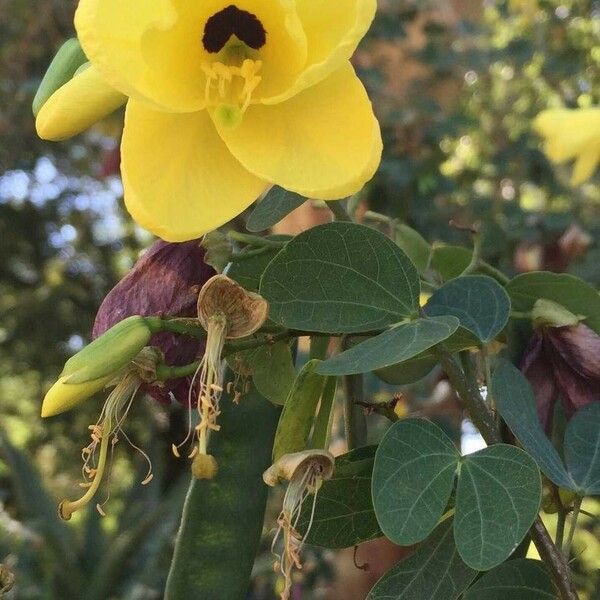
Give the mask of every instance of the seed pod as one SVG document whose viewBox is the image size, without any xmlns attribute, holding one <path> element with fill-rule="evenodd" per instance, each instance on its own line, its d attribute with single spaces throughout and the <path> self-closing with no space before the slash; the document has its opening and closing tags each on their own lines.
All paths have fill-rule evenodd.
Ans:
<svg viewBox="0 0 600 600">
<path fill-rule="evenodd" d="M 215 478 L 218 472 L 218 464 L 213 455 L 197 453 L 193 460 L 191 469 L 193 478 L 199 480 L 205 479 L 210 480 Z"/>
<path fill-rule="evenodd" d="M 62 45 L 55 56 L 47 70 L 40 84 L 33 101 L 32 108 L 34 116 L 37 116 L 41 108 L 50 97 L 55 92 L 72 78 L 81 65 L 87 62 L 87 58 L 85 55 L 77 38 L 71 38 Z"/>
<path fill-rule="evenodd" d="M 199 294 L 198 301 L 198 318 L 203 327 L 208 331 L 210 321 L 219 315 L 224 315 L 227 324 L 226 339 L 232 339 L 242 338 L 252 335 L 263 325 L 267 318 L 269 308 L 268 303 L 263 297 L 256 293 L 247 291 L 233 280 L 224 275 L 216 275 L 206 282 Z"/>
</svg>

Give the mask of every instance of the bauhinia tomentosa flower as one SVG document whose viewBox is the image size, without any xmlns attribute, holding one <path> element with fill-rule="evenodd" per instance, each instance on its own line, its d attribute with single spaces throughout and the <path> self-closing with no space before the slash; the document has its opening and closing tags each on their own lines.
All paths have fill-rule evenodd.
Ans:
<svg viewBox="0 0 600 600">
<path fill-rule="evenodd" d="M 334 470 L 334 458 L 328 451 L 313 449 L 284 455 L 263 473 L 263 481 L 272 488 L 282 481 L 289 481 L 284 498 L 282 509 L 278 518 L 278 528 L 272 544 L 272 551 L 278 557 L 274 568 L 284 576 L 284 588 L 281 594 L 281 600 L 289 600 L 292 581 L 293 568 L 302 568 L 301 557 L 302 548 L 311 528 L 315 512 L 317 494 L 323 482 L 331 478 Z M 303 535 L 297 530 L 305 503 L 312 494 L 312 499 L 308 522 Z M 280 554 L 275 550 L 282 536 L 282 548 Z"/>
<path fill-rule="evenodd" d="M 37 129 L 42 138 L 59 140 L 72 135 L 127 101 L 121 165 L 126 204 L 135 221 L 168 241 L 182 241 L 200 236 L 237 216 L 273 184 L 314 199 L 335 200 L 355 193 L 372 177 L 380 161 L 382 146 L 380 130 L 366 92 L 348 61 L 370 25 L 376 10 L 377 0 L 207 0 L 192 2 L 181 0 L 80 0 L 75 19 L 78 37 L 91 64 L 53 94 L 42 107 L 37 118 Z"/>
<path fill-rule="evenodd" d="M 575 186 L 584 182 L 593 175 L 600 160 L 600 107 L 574 109 L 548 109 L 539 114 L 534 121 L 534 130 L 544 138 L 544 152 L 553 162 L 561 164 L 575 159 L 575 163 L 571 180 L 571 184 Z"/>
</svg>

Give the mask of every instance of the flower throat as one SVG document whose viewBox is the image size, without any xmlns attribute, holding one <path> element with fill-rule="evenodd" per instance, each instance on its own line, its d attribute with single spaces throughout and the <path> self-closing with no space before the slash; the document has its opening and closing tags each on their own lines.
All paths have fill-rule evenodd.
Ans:
<svg viewBox="0 0 600 600">
<path fill-rule="evenodd" d="M 204 49 L 211 54 L 216 54 L 215 60 L 202 66 L 206 78 L 205 102 L 207 106 L 215 108 L 215 115 L 222 124 L 229 127 L 235 127 L 240 123 L 243 115 L 252 100 L 252 96 L 262 79 L 259 73 L 262 67 L 262 61 L 249 57 L 266 44 L 267 33 L 259 19 L 251 13 L 230 5 L 209 18 L 205 25 L 202 41 Z"/>
</svg>

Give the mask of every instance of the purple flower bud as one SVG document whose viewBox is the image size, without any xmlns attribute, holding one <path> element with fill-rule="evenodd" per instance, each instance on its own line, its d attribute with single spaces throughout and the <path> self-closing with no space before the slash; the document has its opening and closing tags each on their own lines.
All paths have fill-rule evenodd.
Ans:
<svg viewBox="0 0 600 600">
<path fill-rule="evenodd" d="M 578 410 L 592 402 L 600 400 L 600 336 L 584 324 L 580 324 L 561 327 L 543 327 L 535 332 L 524 355 L 521 368 L 533 387 L 540 419 L 547 433 L 551 432 L 555 402 L 559 396 L 568 419 Z"/>
<path fill-rule="evenodd" d="M 208 279 L 215 275 L 215 271 L 204 263 L 204 251 L 200 245 L 200 239 L 182 243 L 155 242 L 137 262 L 129 273 L 110 291 L 99 308 L 93 328 L 94 339 L 118 322 L 132 315 L 150 316 L 197 317 L 197 299 L 199 290 Z M 166 333 L 158 333 L 151 338 L 150 344 L 159 348 L 164 355 L 165 363 L 170 366 L 180 366 L 193 362 L 203 351 L 203 342 L 190 337 Z M 145 391 L 161 402 L 170 403 L 171 394 L 179 401 L 186 404 L 191 378 L 180 378 L 166 382 L 163 386 L 156 385 L 146 386 Z"/>
</svg>

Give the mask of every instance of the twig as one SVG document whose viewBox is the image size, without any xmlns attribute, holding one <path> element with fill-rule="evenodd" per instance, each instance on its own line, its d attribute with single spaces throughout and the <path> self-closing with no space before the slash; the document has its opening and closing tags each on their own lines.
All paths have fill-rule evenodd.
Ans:
<svg viewBox="0 0 600 600">
<path fill-rule="evenodd" d="M 338 221 L 342 221 L 351 222 L 352 219 L 347 211 L 346 206 L 346 200 L 340 200 L 338 201 L 331 201 L 327 202 L 327 206 L 333 214 L 334 220 Z"/>
</svg>

